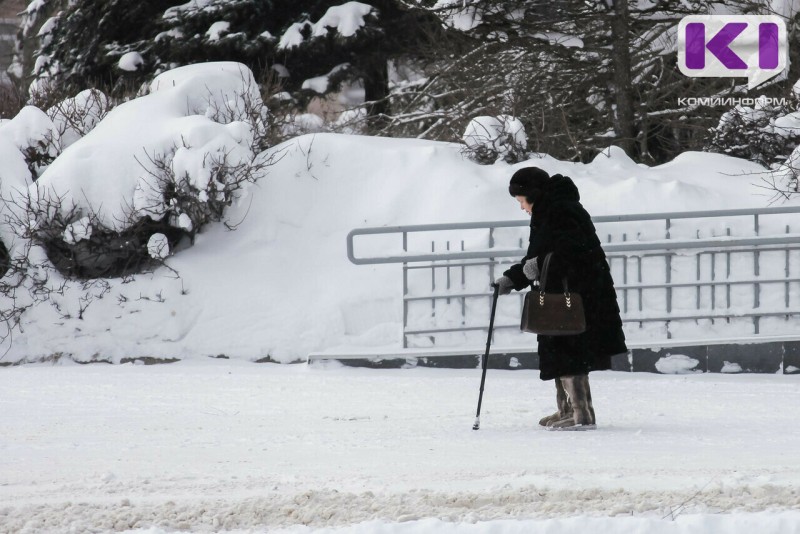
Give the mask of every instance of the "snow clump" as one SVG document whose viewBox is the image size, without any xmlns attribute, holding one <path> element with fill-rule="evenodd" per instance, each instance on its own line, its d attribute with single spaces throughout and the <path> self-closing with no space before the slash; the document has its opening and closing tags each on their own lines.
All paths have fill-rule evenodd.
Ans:
<svg viewBox="0 0 800 534">
<path fill-rule="evenodd" d="M 462 139 L 466 146 L 465 151 L 469 158 L 481 164 L 490 164 L 502 159 L 509 163 L 515 163 L 523 160 L 526 152 L 527 138 L 524 127 L 519 119 L 508 115 L 500 115 L 498 116 L 483 116 L 472 119 L 465 130 Z"/>
</svg>

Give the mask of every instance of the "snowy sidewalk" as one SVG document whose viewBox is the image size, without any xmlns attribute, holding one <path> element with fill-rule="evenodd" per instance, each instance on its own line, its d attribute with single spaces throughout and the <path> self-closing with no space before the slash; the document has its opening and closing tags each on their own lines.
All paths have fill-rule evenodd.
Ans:
<svg viewBox="0 0 800 534">
<path fill-rule="evenodd" d="M 581 524 L 590 531 L 605 528 L 603 521 L 643 521 L 638 527 L 651 532 L 662 519 L 704 517 L 720 512 L 783 512 L 777 515 L 741 514 L 740 526 L 757 519 L 781 525 L 781 532 L 800 532 L 800 381 L 792 375 L 657 375 L 604 372 L 591 375 L 599 428 L 596 432 L 560 433 L 539 430 L 537 420 L 554 409 L 554 386 L 531 371 L 488 371 L 481 431 L 471 431 L 481 371 L 432 369 L 378 370 L 343 368 L 335 364 L 287 366 L 213 360 L 154 366 L 39 365 L 0 369 L 0 532 L 82 532 L 149 528 L 203 531 L 294 526 L 339 527 L 368 521 L 357 532 L 412 532 L 391 522 L 410 521 L 421 530 L 453 532 L 446 522 L 490 521 L 499 532 L 514 532 L 524 524 L 500 520 L 533 518 L 553 532 L 567 532 L 572 516 L 590 515 Z M 729 519 L 715 519 L 723 529 Z"/>
</svg>

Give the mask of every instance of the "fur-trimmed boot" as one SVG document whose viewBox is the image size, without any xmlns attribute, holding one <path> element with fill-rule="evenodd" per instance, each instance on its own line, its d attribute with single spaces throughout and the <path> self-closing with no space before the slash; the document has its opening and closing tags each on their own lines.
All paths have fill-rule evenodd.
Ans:
<svg viewBox="0 0 800 534">
<path fill-rule="evenodd" d="M 544 417 L 539 421 L 539 425 L 546 427 L 554 423 L 563 419 L 567 419 L 571 420 L 573 417 L 573 412 L 568 401 L 566 392 L 559 378 L 555 378 L 554 381 L 556 386 L 557 394 L 556 398 L 557 402 L 557 411 L 549 416 Z"/>
<path fill-rule="evenodd" d="M 561 382 L 567 394 L 568 400 L 573 412 L 573 419 L 564 419 L 552 423 L 547 426 L 548 430 L 592 430 L 596 428 L 596 422 L 591 397 L 591 392 L 588 380 L 588 375 L 573 375 L 561 377 Z"/>
</svg>

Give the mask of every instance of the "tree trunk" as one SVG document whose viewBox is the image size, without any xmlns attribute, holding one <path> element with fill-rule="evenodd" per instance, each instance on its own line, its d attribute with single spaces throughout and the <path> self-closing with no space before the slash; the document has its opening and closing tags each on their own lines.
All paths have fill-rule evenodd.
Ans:
<svg viewBox="0 0 800 534">
<path fill-rule="evenodd" d="M 380 60 L 372 61 L 365 70 L 363 82 L 364 83 L 365 97 L 365 102 L 372 102 L 367 107 L 368 122 L 371 130 L 375 131 L 380 129 L 386 124 L 386 115 L 389 110 L 387 97 L 389 92 L 388 67 L 388 61 L 384 58 L 380 58 Z"/>
<path fill-rule="evenodd" d="M 616 108 L 614 124 L 619 146 L 624 149 L 629 156 L 633 156 L 635 137 L 635 114 L 632 83 L 631 78 L 631 64 L 629 35 L 629 19 L 628 0 L 615 0 L 611 26 L 612 34 L 612 50 L 613 80 Z"/>
</svg>

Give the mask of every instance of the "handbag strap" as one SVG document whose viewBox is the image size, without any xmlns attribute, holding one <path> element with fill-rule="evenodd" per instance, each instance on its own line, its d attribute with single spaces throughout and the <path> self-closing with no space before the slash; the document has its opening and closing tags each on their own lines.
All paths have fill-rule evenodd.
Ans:
<svg viewBox="0 0 800 534">
<path fill-rule="evenodd" d="M 549 252 L 545 257 L 545 258 L 541 273 L 541 279 L 539 287 L 541 295 L 545 293 L 546 284 L 547 276 L 551 259 L 553 252 Z M 567 277 L 563 275 L 562 280 L 562 284 L 565 296 L 569 294 L 569 290 L 568 286 Z M 534 257 L 531 261 L 536 261 Z"/>
</svg>

